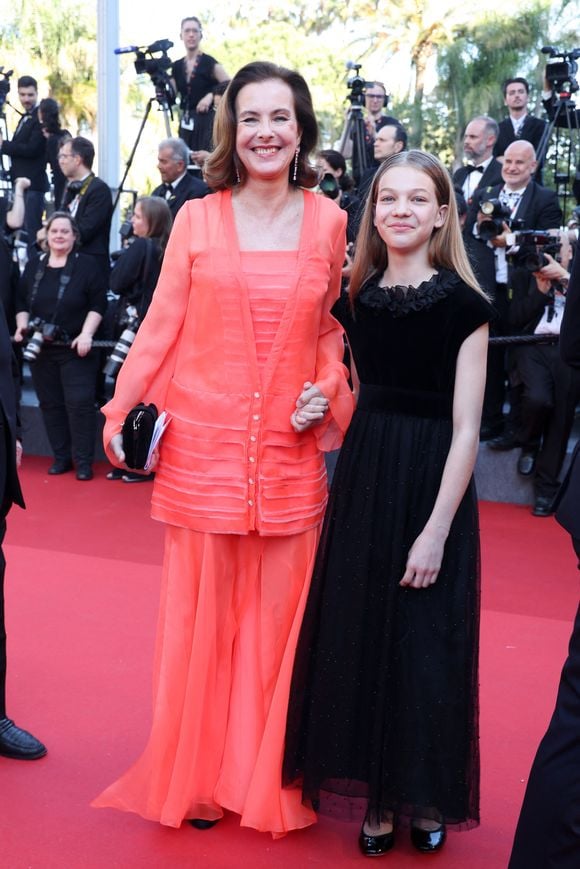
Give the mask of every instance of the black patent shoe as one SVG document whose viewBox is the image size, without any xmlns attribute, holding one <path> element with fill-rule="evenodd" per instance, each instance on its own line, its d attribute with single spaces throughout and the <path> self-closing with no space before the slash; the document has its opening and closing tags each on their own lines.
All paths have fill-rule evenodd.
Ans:
<svg viewBox="0 0 580 869">
<path fill-rule="evenodd" d="M 89 481 L 93 479 L 94 474 L 91 466 L 87 464 L 82 464 L 78 466 L 76 474 L 76 479 L 80 481 Z"/>
<path fill-rule="evenodd" d="M 413 846 L 422 853 L 431 853 L 441 850 L 446 840 L 446 829 L 444 824 L 441 824 L 436 830 L 425 830 L 416 826 L 412 825 L 410 835 Z"/>
<path fill-rule="evenodd" d="M 394 845 L 394 829 L 387 833 L 376 835 L 370 835 L 365 832 L 364 828 L 365 824 L 363 823 L 358 840 L 361 853 L 365 856 L 371 857 L 383 855 L 392 849 Z"/>
<path fill-rule="evenodd" d="M 68 472 L 73 469 L 73 465 L 72 461 L 60 460 L 55 460 L 55 462 L 49 467 L 48 472 L 49 475 L 60 475 Z"/>
<path fill-rule="evenodd" d="M 35 737 L 27 731 L 20 728 L 10 719 L 3 717 L 0 721 L 0 756 L 21 760 L 34 760 L 43 757 L 47 752 L 46 747 Z"/>
<path fill-rule="evenodd" d="M 189 819 L 188 821 L 190 825 L 199 830 L 206 830 L 211 828 L 217 824 L 220 819 L 211 820 L 201 819 L 196 818 L 194 819 Z"/>
<path fill-rule="evenodd" d="M 555 511 L 553 504 L 554 499 L 552 497 L 542 496 L 537 496 L 532 511 L 532 515 L 539 517 L 548 517 L 553 515 Z"/>
</svg>

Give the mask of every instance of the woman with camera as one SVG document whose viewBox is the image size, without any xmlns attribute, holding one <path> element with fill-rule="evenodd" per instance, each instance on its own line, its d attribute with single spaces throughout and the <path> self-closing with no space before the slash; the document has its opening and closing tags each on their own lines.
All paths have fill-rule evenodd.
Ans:
<svg viewBox="0 0 580 869">
<path fill-rule="evenodd" d="M 78 233 L 74 220 L 69 213 L 54 212 L 46 223 L 46 252 L 29 261 L 22 276 L 17 303 L 15 342 L 25 343 L 23 355 L 30 363 L 33 384 L 36 391 L 54 458 L 48 473 L 54 476 L 72 470 L 74 460 L 77 480 L 87 481 L 93 478 L 92 468 L 96 431 L 95 387 L 100 355 L 92 347 L 93 337 L 100 323 L 106 307 L 106 281 L 95 267 L 92 259 L 75 251 Z"/>
<path fill-rule="evenodd" d="M 131 219 L 133 237 L 117 259 L 110 274 L 109 287 L 119 298 L 115 323 L 115 341 L 119 338 L 125 328 L 137 329 L 148 310 L 160 272 L 165 249 L 172 225 L 172 216 L 167 202 L 159 196 L 138 198 Z M 114 467 L 107 475 L 107 479 L 114 480 L 122 479 L 126 482 L 139 482 L 153 478 L 153 473 L 147 476 Z M 107 364 L 106 373 L 115 378 L 123 363 L 114 351 Z M 122 352 L 121 359 L 127 358 Z"/>
<path fill-rule="evenodd" d="M 354 243 L 358 227 L 358 220 L 360 208 L 360 199 L 353 193 L 354 187 L 353 179 L 348 175 L 345 158 L 340 152 L 332 149 L 318 151 L 317 164 L 323 174 L 319 182 L 320 191 L 337 203 L 347 214 L 347 242 Z"/>
</svg>

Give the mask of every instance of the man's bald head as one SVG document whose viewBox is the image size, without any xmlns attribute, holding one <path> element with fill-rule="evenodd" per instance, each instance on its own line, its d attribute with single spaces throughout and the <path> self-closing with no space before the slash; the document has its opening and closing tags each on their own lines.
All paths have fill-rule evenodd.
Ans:
<svg viewBox="0 0 580 869">
<path fill-rule="evenodd" d="M 531 143 L 525 140 L 519 140 L 509 145 L 504 154 L 504 158 L 502 168 L 502 177 L 508 189 L 514 190 L 518 190 L 527 186 L 532 178 L 537 168 L 536 153 Z"/>
</svg>

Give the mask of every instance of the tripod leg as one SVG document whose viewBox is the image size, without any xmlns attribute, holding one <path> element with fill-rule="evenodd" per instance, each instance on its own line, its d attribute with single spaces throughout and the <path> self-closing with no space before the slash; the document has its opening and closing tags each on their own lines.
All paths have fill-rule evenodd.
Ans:
<svg viewBox="0 0 580 869">
<path fill-rule="evenodd" d="M 126 168 L 118 188 L 113 204 L 113 211 L 114 211 L 119 201 L 120 196 L 124 189 L 124 184 L 128 175 L 142 134 L 152 106 L 153 98 L 149 98 L 142 122 L 129 157 L 126 163 Z"/>
</svg>

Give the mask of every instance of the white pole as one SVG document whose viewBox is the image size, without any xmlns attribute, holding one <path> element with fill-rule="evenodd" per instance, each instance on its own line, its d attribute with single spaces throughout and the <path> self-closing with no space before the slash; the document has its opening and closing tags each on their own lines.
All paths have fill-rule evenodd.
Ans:
<svg viewBox="0 0 580 869">
<path fill-rule="evenodd" d="M 114 49 L 118 47 L 119 29 L 119 19 L 118 0 L 97 0 L 98 13 L 97 30 L 98 57 L 97 74 L 98 106 L 97 122 L 98 136 L 98 175 L 116 192 L 119 182 L 120 156 L 119 114 L 120 72 L 118 56 L 114 55 Z M 113 249 L 118 248 L 119 210 L 115 211 L 111 234 Z"/>
</svg>

